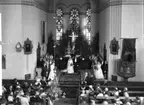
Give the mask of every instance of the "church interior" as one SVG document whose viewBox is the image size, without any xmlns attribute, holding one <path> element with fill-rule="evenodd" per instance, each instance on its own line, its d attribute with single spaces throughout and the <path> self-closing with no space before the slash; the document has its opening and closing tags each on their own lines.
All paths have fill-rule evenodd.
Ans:
<svg viewBox="0 0 144 105">
<path fill-rule="evenodd" d="M 3 105 L 144 105 L 144 78 L 143 73 L 144 63 L 144 47 L 142 47 L 144 44 L 144 0 L 0 0 L 0 51 L 1 55 L 0 57 L 1 61 L 0 70 L 0 104 Z"/>
</svg>

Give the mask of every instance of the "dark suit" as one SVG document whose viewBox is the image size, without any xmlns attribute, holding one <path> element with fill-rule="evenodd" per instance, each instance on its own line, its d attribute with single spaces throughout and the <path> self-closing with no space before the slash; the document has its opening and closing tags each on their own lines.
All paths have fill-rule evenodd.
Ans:
<svg viewBox="0 0 144 105">
<path fill-rule="evenodd" d="M 90 82 L 90 77 L 88 76 L 84 78 L 84 82 L 85 81 L 87 85 L 88 85 L 92 84 Z"/>
<path fill-rule="evenodd" d="M 42 77 L 46 77 L 47 67 L 45 66 L 41 68 L 43 69 L 42 70 L 41 75 Z"/>
</svg>

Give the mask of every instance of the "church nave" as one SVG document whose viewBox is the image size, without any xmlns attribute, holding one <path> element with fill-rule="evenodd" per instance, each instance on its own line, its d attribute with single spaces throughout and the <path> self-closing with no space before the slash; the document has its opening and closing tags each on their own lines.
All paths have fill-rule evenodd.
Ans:
<svg viewBox="0 0 144 105">
<path fill-rule="evenodd" d="M 1 56 L 0 74 L 0 104 L 35 105 L 39 103 L 39 105 L 57 105 L 61 104 L 70 105 L 80 105 L 87 104 L 85 105 L 110 104 L 121 104 L 125 105 L 132 104 L 143 104 L 144 96 L 144 85 L 143 66 L 144 58 L 143 37 L 144 27 L 143 29 L 144 21 L 143 22 L 144 16 L 143 0 L 0 0 L 0 52 Z"/>
</svg>

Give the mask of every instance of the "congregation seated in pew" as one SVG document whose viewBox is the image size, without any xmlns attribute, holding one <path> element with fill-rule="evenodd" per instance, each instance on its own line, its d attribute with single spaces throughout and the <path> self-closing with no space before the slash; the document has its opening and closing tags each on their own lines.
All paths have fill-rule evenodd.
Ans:
<svg viewBox="0 0 144 105">
<path fill-rule="evenodd" d="M 87 85 L 81 85 L 79 99 L 79 105 L 84 104 L 82 103 L 87 103 L 91 105 L 95 105 L 99 103 L 99 104 L 106 105 L 110 104 L 119 105 L 129 105 L 137 103 L 135 104 L 138 105 L 142 105 L 143 102 L 144 105 L 144 99 L 143 97 L 139 98 L 141 97 L 138 98 L 134 97 L 130 97 L 128 92 L 128 88 L 126 87 L 125 86 L 123 90 L 120 90 L 116 87 L 114 87 L 113 91 L 109 91 L 109 90 L 106 86 L 103 90 L 100 85 L 101 84 L 97 84 L 96 87 L 94 87 L 91 85 L 85 86 Z M 120 97 L 120 93 L 122 94 Z M 139 104 L 140 102 L 141 104 Z"/>
<path fill-rule="evenodd" d="M 18 79 L 14 80 L 15 81 L 10 84 L 13 84 L 7 87 L 7 88 L 3 86 L 3 94 L 1 100 L 2 98 L 1 102 L 4 103 L 20 104 L 23 105 L 32 105 L 32 103 L 43 103 L 40 105 L 44 105 L 55 98 L 54 93 L 51 92 L 54 87 L 52 89 L 52 85 L 48 85 L 50 84 L 47 82 L 51 82 L 50 81 L 46 81 L 44 77 L 43 80 L 37 79 L 33 84 L 31 83 L 25 82 L 22 84 L 18 83 Z M 60 97 L 60 93 L 59 96 L 57 97 Z M 53 99 L 52 98 L 53 96 Z"/>
<path fill-rule="evenodd" d="M 118 89 L 118 87 L 114 87 L 113 90 L 110 91 L 108 87 L 102 88 L 100 84 L 93 85 L 81 84 L 80 92 L 79 97 L 79 105 L 84 101 L 92 104 L 100 103 L 104 105 L 107 103 L 110 104 L 114 103 L 117 104 L 127 105 L 128 103 L 137 105 L 141 105 L 144 101 L 143 102 L 144 98 L 142 97 L 131 97 L 128 92 L 128 88 L 126 87 L 123 88 L 123 90 Z M 44 105 L 49 102 L 52 97 L 49 97 L 49 93 L 50 91 L 45 90 L 50 88 L 50 87 L 46 81 L 46 84 L 47 88 L 46 88 L 44 83 L 44 87 L 42 81 L 45 81 L 45 77 L 43 80 L 36 80 L 33 84 L 26 82 L 22 83 L 24 84 L 17 83 L 18 81 L 16 80 L 14 84 L 9 86 L 10 87 L 6 88 L 3 85 L 3 97 L 1 98 L 1 102 L 17 103 L 28 103 L 22 105 L 31 105 L 36 102 L 43 103 L 40 105 Z M 66 96 L 63 91 L 61 98 L 65 98 Z M 13 88 L 14 87 L 16 88 Z"/>
</svg>

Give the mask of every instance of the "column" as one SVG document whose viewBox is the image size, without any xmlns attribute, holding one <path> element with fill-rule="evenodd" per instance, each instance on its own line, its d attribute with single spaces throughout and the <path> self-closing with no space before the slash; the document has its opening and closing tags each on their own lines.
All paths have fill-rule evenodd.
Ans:
<svg viewBox="0 0 144 105">
<path fill-rule="evenodd" d="M 0 15 L 0 95 L 2 95 L 2 28 L 1 25 L 2 27 L 1 23 L 2 25 L 1 20 L 1 13 Z"/>
</svg>

